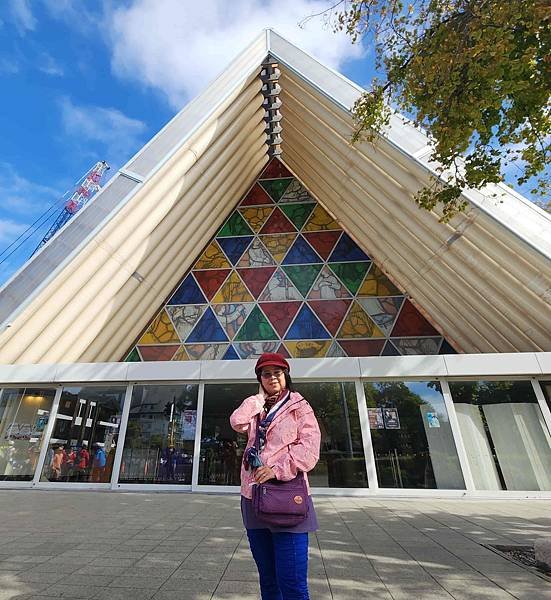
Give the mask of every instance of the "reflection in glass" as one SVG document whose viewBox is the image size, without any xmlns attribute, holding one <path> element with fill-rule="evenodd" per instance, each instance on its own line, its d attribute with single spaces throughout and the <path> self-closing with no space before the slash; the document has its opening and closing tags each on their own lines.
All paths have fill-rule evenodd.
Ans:
<svg viewBox="0 0 551 600">
<path fill-rule="evenodd" d="M 540 384 L 543 390 L 547 405 L 550 411 L 551 411 L 551 382 L 547 381 L 548 382 L 540 381 Z"/>
<path fill-rule="evenodd" d="M 229 418 L 231 414 L 241 403 L 244 399 L 258 392 L 258 384 L 249 383 L 247 384 L 206 384 L 204 394 L 203 416 L 201 434 L 201 448 L 199 474 L 198 483 L 206 485 L 239 485 L 241 462 L 247 439 L 245 435 L 239 435 L 230 427 Z"/>
<path fill-rule="evenodd" d="M 119 483 L 142 483 L 191 484 L 193 456 L 196 422 L 198 385 L 194 384 L 180 385 L 134 385 L 119 479 Z"/>
<path fill-rule="evenodd" d="M 41 481 L 108 483 L 110 479 L 117 440 L 124 397 L 126 388 L 121 386 L 112 388 L 104 387 L 75 387 L 65 387 L 61 395 L 58 412 L 49 444 L 41 476 Z"/>
<path fill-rule="evenodd" d="M 545 423 L 530 381 L 457 381 L 449 384 L 476 489 L 485 490 L 551 490 L 551 435 Z"/>
<path fill-rule="evenodd" d="M 465 489 L 464 482 L 443 396 L 438 382 L 373 382 L 364 384 L 372 440 L 379 484 L 381 488 Z"/>
<path fill-rule="evenodd" d="M 55 393 L 54 389 L 5 388 L 0 390 L 0 480 L 17 481 L 28 481 L 32 480 L 39 456 L 43 432 L 48 421 Z"/>
</svg>

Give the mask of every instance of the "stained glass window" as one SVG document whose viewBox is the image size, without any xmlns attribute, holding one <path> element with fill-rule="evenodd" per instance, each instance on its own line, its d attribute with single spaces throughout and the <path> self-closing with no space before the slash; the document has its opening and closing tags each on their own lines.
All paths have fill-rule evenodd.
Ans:
<svg viewBox="0 0 551 600">
<path fill-rule="evenodd" d="M 368 248 L 361 248 L 330 213 L 322 206 L 279 160 L 273 159 L 227 217 L 215 236 L 199 248 L 192 267 L 183 277 L 172 293 L 125 355 L 125 361 L 239 359 L 256 358 L 263 352 L 279 352 L 293 358 L 454 353 L 454 349 L 407 297 L 375 263 Z"/>
</svg>

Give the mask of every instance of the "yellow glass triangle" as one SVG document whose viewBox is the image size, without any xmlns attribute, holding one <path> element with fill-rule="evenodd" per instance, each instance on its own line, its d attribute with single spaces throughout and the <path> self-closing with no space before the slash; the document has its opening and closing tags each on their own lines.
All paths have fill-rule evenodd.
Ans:
<svg viewBox="0 0 551 600">
<path fill-rule="evenodd" d="M 139 340 L 138 344 L 162 344 L 180 342 L 179 338 L 166 311 L 164 309 L 153 321 L 145 333 Z"/>
<path fill-rule="evenodd" d="M 260 230 L 269 216 L 273 210 L 273 206 L 264 206 L 262 207 L 255 207 L 243 209 L 239 211 L 243 217 L 256 234 Z"/>
<path fill-rule="evenodd" d="M 322 341 L 310 340 L 303 340 L 299 341 L 286 341 L 285 344 L 293 358 L 319 358 L 325 356 L 331 344 L 331 340 Z"/>
<path fill-rule="evenodd" d="M 261 235 L 260 238 L 267 249 L 279 264 L 297 237 L 297 233 L 292 233 L 290 234 L 279 234 Z"/>
<path fill-rule="evenodd" d="M 318 204 L 308 219 L 302 231 L 313 231 L 336 230 L 342 229 L 339 225 L 322 206 Z"/>
<path fill-rule="evenodd" d="M 373 265 L 357 293 L 358 296 L 389 296 L 402 295 L 402 293 L 387 277 L 376 265 Z"/>
<path fill-rule="evenodd" d="M 190 360 L 190 359 L 183 345 L 182 345 L 178 351 L 176 353 L 171 360 L 174 361 L 185 361 Z"/>
<path fill-rule="evenodd" d="M 341 326 L 337 338 L 376 338 L 385 337 L 383 333 L 370 317 L 358 303 L 354 302 L 351 307 L 349 312 Z"/>
<path fill-rule="evenodd" d="M 212 300 L 212 303 L 230 303 L 249 302 L 254 301 L 254 299 L 239 276 L 237 272 L 233 271 L 230 276 L 216 294 Z"/>
<path fill-rule="evenodd" d="M 232 266 L 228 261 L 217 242 L 213 241 L 206 249 L 195 264 L 194 269 L 207 269 L 230 268 Z"/>
</svg>

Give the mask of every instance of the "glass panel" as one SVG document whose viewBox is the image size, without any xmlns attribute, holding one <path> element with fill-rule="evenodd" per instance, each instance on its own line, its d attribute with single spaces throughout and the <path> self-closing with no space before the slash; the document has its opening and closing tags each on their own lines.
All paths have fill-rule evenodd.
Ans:
<svg viewBox="0 0 551 600">
<path fill-rule="evenodd" d="M 548 406 L 551 411 L 551 382 L 547 382 L 541 381 L 539 382 L 540 384 L 542 389 Z"/>
<path fill-rule="evenodd" d="M 253 383 L 245 384 L 205 384 L 201 437 L 201 447 L 198 483 L 205 485 L 240 485 L 240 470 L 243 453 L 247 440 L 245 435 L 238 435 L 230 426 L 229 417 L 245 398 L 258 392 L 258 384 Z"/>
<path fill-rule="evenodd" d="M 551 435 L 544 422 L 531 382 L 527 381 L 462 381 L 449 384 L 475 485 L 479 490 L 551 490 Z"/>
<path fill-rule="evenodd" d="M 198 385 L 193 384 L 185 385 L 140 385 L 134 386 L 119 478 L 119 483 L 142 483 L 191 484 L 193 456 L 196 422 Z"/>
<path fill-rule="evenodd" d="M 320 459 L 317 465 L 309 475 L 310 484 L 314 487 L 368 487 L 367 476 L 354 382 L 317 382 L 295 384 L 296 390 L 307 399 L 314 409 L 322 434 Z"/>
<path fill-rule="evenodd" d="M 43 432 L 48 421 L 55 394 L 55 389 L 5 388 L 0 390 L 0 480 L 9 481 L 28 481 L 32 480 L 39 456 Z"/>
<path fill-rule="evenodd" d="M 379 483 L 380 488 L 464 489 L 464 482 L 443 397 L 439 382 L 370 382 L 364 384 L 372 440 Z"/>
<path fill-rule="evenodd" d="M 41 477 L 41 481 L 109 483 L 118 435 L 123 402 L 126 388 L 121 386 L 113 387 L 65 387 L 62 392 L 59 407 Z"/>
</svg>

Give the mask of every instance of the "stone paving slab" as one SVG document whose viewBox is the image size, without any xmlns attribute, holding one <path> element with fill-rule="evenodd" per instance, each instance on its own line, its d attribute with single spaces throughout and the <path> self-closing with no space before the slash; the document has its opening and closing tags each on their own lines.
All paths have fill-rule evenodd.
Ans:
<svg viewBox="0 0 551 600">
<path fill-rule="evenodd" d="M 229 495 L 174 493 L 118 493 L 83 491 L 0 490 L 0 600 L 96 599 L 100 600 L 259 600 L 257 576 L 242 526 L 237 496 Z M 482 544 L 528 545 L 539 536 L 551 535 L 551 500 L 483 500 L 337 498 L 323 497 L 315 499 L 321 529 L 310 537 L 309 581 L 312 600 L 551 600 L 551 582 L 485 548 Z"/>
</svg>

